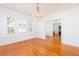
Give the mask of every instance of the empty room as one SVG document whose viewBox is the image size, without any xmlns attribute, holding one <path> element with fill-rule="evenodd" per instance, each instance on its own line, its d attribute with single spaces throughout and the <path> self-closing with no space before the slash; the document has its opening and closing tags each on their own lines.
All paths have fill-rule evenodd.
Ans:
<svg viewBox="0 0 79 59">
<path fill-rule="evenodd" d="M 79 3 L 0 3 L 0 56 L 79 56 Z"/>
</svg>

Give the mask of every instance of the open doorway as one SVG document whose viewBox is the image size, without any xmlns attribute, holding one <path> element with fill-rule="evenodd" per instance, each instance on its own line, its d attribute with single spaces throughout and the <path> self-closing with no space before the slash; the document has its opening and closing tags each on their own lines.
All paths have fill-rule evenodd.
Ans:
<svg viewBox="0 0 79 59">
<path fill-rule="evenodd" d="M 53 34 L 54 36 L 57 35 L 61 36 L 61 22 L 57 22 L 59 23 L 53 23 Z"/>
<path fill-rule="evenodd" d="M 58 19 L 54 21 L 53 26 L 53 49 L 55 50 L 55 54 L 56 53 L 60 55 L 61 55 L 61 21 Z M 57 48 L 57 46 L 58 46 L 58 47 Z"/>
</svg>

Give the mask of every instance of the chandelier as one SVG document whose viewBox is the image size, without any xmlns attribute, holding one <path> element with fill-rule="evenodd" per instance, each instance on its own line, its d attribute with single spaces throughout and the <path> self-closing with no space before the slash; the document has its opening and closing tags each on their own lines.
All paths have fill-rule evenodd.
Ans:
<svg viewBox="0 0 79 59">
<path fill-rule="evenodd" d="M 35 8 L 36 9 L 35 14 L 36 12 L 35 17 L 38 22 L 39 21 L 43 18 L 42 17 L 40 13 L 40 4 L 38 3 L 36 3 Z"/>
</svg>

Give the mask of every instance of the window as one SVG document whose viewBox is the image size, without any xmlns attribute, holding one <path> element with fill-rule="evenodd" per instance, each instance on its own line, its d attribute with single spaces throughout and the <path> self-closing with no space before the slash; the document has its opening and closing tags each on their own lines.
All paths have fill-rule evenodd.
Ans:
<svg viewBox="0 0 79 59">
<path fill-rule="evenodd" d="M 20 18 L 8 17 L 7 18 L 7 32 L 8 34 L 21 33 L 25 33 L 23 32 L 27 33 L 32 31 L 32 26 L 31 22 L 23 18 L 18 17 Z"/>
<path fill-rule="evenodd" d="M 15 33 L 15 22 L 13 17 L 7 17 L 7 30 L 8 34 L 12 34 Z"/>
</svg>

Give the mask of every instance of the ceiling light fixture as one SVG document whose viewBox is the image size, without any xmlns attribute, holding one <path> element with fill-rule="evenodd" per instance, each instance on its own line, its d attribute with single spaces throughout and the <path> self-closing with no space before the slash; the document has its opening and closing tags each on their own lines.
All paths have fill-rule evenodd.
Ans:
<svg viewBox="0 0 79 59">
<path fill-rule="evenodd" d="M 36 12 L 35 17 L 37 21 L 39 21 L 43 18 L 42 17 L 40 13 L 40 4 L 38 3 L 36 3 L 35 10 L 36 8 Z"/>
</svg>

